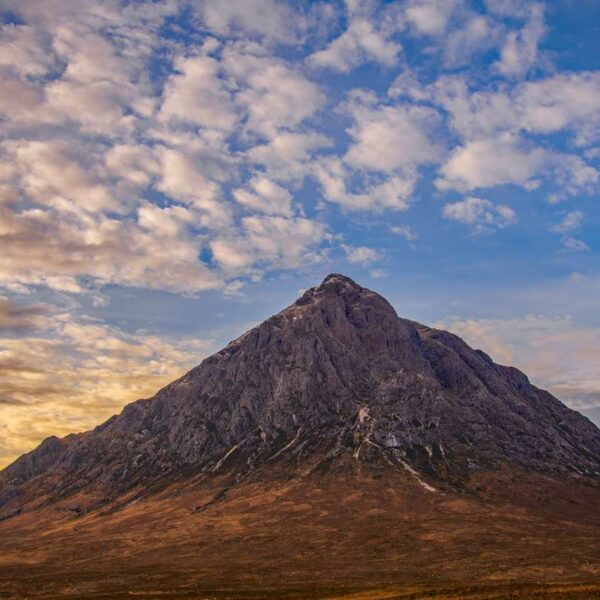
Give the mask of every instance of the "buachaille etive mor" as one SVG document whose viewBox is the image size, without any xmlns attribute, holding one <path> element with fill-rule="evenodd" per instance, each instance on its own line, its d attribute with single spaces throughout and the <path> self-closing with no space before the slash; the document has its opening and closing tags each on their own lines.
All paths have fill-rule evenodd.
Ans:
<svg viewBox="0 0 600 600">
<path fill-rule="evenodd" d="M 75 523 L 80 532 L 74 539 L 85 540 L 85 523 L 102 539 L 113 523 L 144 508 L 148 524 L 161 513 L 162 501 L 170 507 L 181 504 L 193 519 L 211 519 L 218 515 L 236 515 L 235 498 L 257 503 L 255 519 L 279 519 L 284 512 L 261 512 L 260 493 L 294 489 L 295 505 L 304 506 L 297 495 L 313 488 L 330 491 L 319 515 L 311 512 L 298 527 L 312 537 L 331 508 L 347 506 L 339 495 L 362 489 L 357 505 L 380 514 L 380 523 L 395 517 L 386 513 L 407 493 L 435 506 L 451 498 L 468 499 L 482 511 L 482 502 L 502 501 L 513 510 L 526 510 L 516 491 L 531 481 L 534 489 L 576 490 L 570 493 L 591 503 L 600 498 L 600 432 L 589 420 L 530 383 L 516 368 L 498 365 L 482 351 L 472 349 L 455 335 L 400 318 L 384 298 L 340 274 L 331 274 L 287 308 L 241 336 L 151 398 L 131 403 L 120 413 L 90 432 L 47 440 L 0 473 L 0 523 L 18 538 L 21 523 L 38 513 L 40 522 Z M 350 541 L 363 533 L 361 520 L 350 510 L 345 521 Z M 240 526 L 238 549 L 248 561 L 243 544 L 244 528 Z M 428 572 L 426 564 L 414 568 L 421 581 Z M 386 531 L 371 527 L 371 534 L 386 541 Z M 599 517 L 583 529 L 596 535 Z M 493 567 L 472 566 L 481 577 Z M 132 531 L 142 532 L 145 526 L 140 523 Z M 395 573 L 391 563 L 383 572 Z"/>
</svg>

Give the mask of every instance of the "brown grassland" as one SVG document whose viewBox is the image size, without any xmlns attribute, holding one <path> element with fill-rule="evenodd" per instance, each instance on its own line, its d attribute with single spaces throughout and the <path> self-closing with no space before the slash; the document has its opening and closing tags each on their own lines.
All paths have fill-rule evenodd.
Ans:
<svg viewBox="0 0 600 600">
<path fill-rule="evenodd" d="M 431 481 L 437 491 L 428 491 L 411 474 L 347 462 L 325 471 L 292 477 L 283 468 L 233 487 L 228 476 L 176 480 L 149 496 L 136 496 L 135 490 L 114 504 L 86 511 L 79 507 L 93 507 L 93 496 L 71 498 L 0 522 L 0 598 L 95 599 L 142 598 L 279 599 L 322 598 L 352 600 L 435 599 L 582 599 L 600 598 L 600 490 L 595 486 L 506 468 L 473 476 L 468 487 L 458 492 Z"/>
</svg>

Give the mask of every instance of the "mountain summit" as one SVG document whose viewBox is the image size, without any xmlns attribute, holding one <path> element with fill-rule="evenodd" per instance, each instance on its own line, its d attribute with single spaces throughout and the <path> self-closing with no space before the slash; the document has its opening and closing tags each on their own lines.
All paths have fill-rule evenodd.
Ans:
<svg viewBox="0 0 600 600">
<path fill-rule="evenodd" d="M 136 401 L 93 431 L 60 439 L 52 437 L 5 469 L 0 476 L 0 509 L 6 515 L 89 491 L 98 504 L 113 500 L 132 488 L 142 490 L 177 478 L 230 471 L 238 481 L 263 468 L 285 460 L 290 473 L 311 465 L 327 466 L 345 457 L 366 465 L 381 462 L 407 471 L 433 489 L 436 481 L 460 487 L 474 471 L 512 464 L 538 471 L 594 478 L 600 475 L 600 432 L 588 419 L 569 409 L 550 394 L 531 385 L 526 376 L 515 368 L 498 365 L 482 351 L 472 349 L 457 336 L 398 317 L 394 309 L 383 297 L 340 274 L 331 274 L 317 287 L 309 289 L 295 303 L 238 338 L 147 400 Z"/>
</svg>

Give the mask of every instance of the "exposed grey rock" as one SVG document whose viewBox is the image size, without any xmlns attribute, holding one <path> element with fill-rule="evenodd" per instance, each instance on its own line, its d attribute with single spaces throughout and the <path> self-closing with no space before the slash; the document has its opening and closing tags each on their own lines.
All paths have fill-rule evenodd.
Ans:
<svg viewBox="0 0 600 600">
<path fill-rule="evenodd" d="M 448 481 L 467 476 L 470 469 L 489 468 L 504 461 L 546 472 L 566 472 L 593 477 L 600 475 L 600 432 L 588 419 L 570 409 L 548 393 L 530 384 L 526 376 L 515 368 L 495 364 L 487 354 L 471 348 L 457 336 L 398 317 L 391 305 L 381 296 L 338 274 L 332 274 L 286 309 L 241 336 L 150 399 L 137 401 L 92 431 L 62 439 L 50 438 L 33 451 L 23 456 L 0 474 L 0 505 L 16 506 L 45 491 L 59 497 L 91 485 L 105 490 L 107 499 L 129 488 L 188 471 L 221 472 L 230 461 L 242 461 L 247 470 L 292 452 L 298 462 L 311 453 L 352 454 L 356 460 L 368 462 L 374 452 L 387 453 L 405 466 Z"/>
</svg>

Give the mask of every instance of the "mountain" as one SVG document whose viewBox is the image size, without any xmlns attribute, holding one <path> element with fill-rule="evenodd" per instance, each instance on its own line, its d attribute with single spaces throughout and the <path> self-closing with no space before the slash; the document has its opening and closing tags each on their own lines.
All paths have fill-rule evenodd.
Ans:
<svg viewBox="0 0 600 600">
<path fill-rule="evenodd" d="M 0 530 L 26 546 L 33 538 L 40 556 L 27 564 L 71 566 L 71 579 L 83 569 L 99 569 L 94 548 L 119 534 L 141 542 L 147 550 L 143 565 L 155 564 L 159 546 L 163 563 L 180 565 L 177 550 L 186 547 L 213 593 L 221 572 L 237 581 L 258 556 L 264 557 L 260 571 L 283 573 L 304 584 L 311 551 L 290 550 L 284 539 L 292 537 L 326 561 L 342 552 L 346 558 L 355 557 L 357 540 L 370 551 L 354 569 L 366 580 L 378 573 L 387 582 L 399 581 L 396 560 L 412 565 L 413 582 L 433 576 L 426 558 L 398 553 L 392 528 L 410 517 L 431 539 L 431 549 L 445 546 L 458 565 L 466 560 L 457 527 L 470 522 L 479 544 L 486 538 L 487 558 L 463 567 L 480 579 L 495 571 L 493 556 L 505 556 L 509 564 L 520 554 L 510 544 L 547 531 L 541 542 L 561 550 L 539 562 L 538 577 L 560 558 L 564 567 L 572 564 L 570 576 L 600 573 L 598 566 L 585 566 L 588 549 L 599 547 L 600 517 L 593 508 L 600 499 L 600 431 L 590 421 L 533 384 L 517 369 L 500 365 L 453 334 L 401 318 L 384 298 L 340 274 L 331 274 L 286 309 L 257 326 L 148 399 L 137 401 L 92 431 L 59 439 L 53 436 L 0 472 Z M 347 580 L 349 565 L 327 569 L 327 585 L 339 586 L 343 574 Z M 218 566 L 198 550 L 216 545 L 223 562 Z M 224 521 L 236 531 L 237 543 L 232 550 L 222 529 Z M 130 548 L 119 549 L 120 564 L 138 564 Z M 23 570 L 13 543 L 6 568 Z M 202 529 L 202 541 L 190 542 L 189 521 Z M 67 561 L 63 553 L 66 538 L 80 549 Z M 152 536 L 166 528 L 175 533 L 164 544 Z M 536 552 L 517 568 L 534 567 Z M 255 549 L 256 535 L 271 539 Z M 327 534 L 338 540 L 333 550 Z M 341 527 L 348 535 L 335 538 Z M 247 509 L 255 508 L 250 524 Z"/>
</svg>

